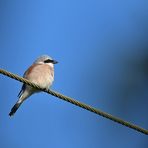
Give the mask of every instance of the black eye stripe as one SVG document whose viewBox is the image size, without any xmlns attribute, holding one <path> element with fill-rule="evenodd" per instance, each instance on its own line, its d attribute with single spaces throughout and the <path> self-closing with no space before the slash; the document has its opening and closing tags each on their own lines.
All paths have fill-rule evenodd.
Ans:
<svg viewBox="0 0 148 148">
<path fill-rule="evenodd" d="M 54 61 L 52 60 L 48 59 L 43 62 L 45 63 L 52 63 Z"/>
</svg>

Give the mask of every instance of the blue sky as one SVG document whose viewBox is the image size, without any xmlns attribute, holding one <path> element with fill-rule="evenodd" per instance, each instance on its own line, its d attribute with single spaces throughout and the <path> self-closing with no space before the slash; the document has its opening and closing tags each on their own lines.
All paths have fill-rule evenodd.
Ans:
<svg viewBox="0 0 148 148">
<path fill-rule="evenodd" d="M 22 76 L 24 72 L 32 63 L 37 57 L 43 54 L 47 54 L 60 62 L 55 67 L 55 80 L 52 89 L 86 103 L 107 112 L 143 127 L 147 129 L 148 125 L 147 113 L 148 95 L 147 91 L 148 87 L 148 26 L 148 2 L 144 0 L 126 0 L 122 1 L 112 0 L 101 1 L 95 0 L 77 0 L 73 1 L 63 0 L 64 1 L 56 0 L 52 1 L 46 0 L 28 0 L 24 1 L 12 0 L 1 0 L 0 3 L 0 63 L 0 67 Z M 96 148 L 100 147 L 111 148 L 121 147 L 132 148 L 144 148 L 148 147 L 148 142 L 145 135 L 139 133 L 122 126 L 82 109 L 44 93 L 36 94 L 32 96 L 22 105 L 13 118 L 9 118 L 8 114 L 11 108 L 17 100 L 17 96 L 22 84 L 19 82 L 0 75 L 0 122 L 0 147 L 9 148 L 19 148 L 34 147 L 38 148 L 42 147 L 46 148 L 50 147 L 59 148 L 83 148 Z"/>
</svg>

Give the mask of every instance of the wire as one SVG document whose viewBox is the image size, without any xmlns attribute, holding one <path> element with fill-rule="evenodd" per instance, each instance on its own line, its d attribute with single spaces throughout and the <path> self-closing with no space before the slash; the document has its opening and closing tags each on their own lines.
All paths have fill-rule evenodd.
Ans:
<svg viewBox="0 0 148 148">
<path fill-rule="evenodd" d="M 45 89 L 33 83 L 26 79 L 15 74 L 14 74 L 2 69 L 0 69 L 0 73 L 7 76 L 11 78 L 19 81 L 31 86 L 31 87 L 35 87 L 33 88 L 38 89 L 54 96 L 58 98 L 63 100 L 80 107 L 94 113 L 96 113 L 96 114 L 106 118 L 118 123 L 122 125 L 130 128 L 137 131 L 142 133 L 148 135 L 148 130 L 145 129 L 133 124 L 116 117 L 112 115 L 97 109 L 88 105 L 75 100 L 71 98 L 61 94 L 57 92 L 50 89 Z"/>
</svg>

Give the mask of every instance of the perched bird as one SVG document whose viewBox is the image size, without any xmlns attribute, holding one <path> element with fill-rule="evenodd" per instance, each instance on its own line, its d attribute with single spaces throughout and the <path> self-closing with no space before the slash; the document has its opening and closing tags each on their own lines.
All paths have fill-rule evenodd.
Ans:
<svg viewBox="0 0 148 148">
<path fill-rule="evenodd" d="M 34 63 L 30 66 L 24 74 L 23 77 L 40 86 L 40 87 L 48 89 L 52 84 L 52 83 L 54 80 L 54 64 L 59 63 L 47 55 L 43 55 L 36 59 Z M 15 105 L 12 108 L 10 113 L 9 114 L 10 116 L 14 115 L 14 114 L 20 106 L 28 97 L 37 92 L 39 92 L 40 91 L 30 86 L 29 85 L 23 84 L 22 88 L 18 95 L 19 98 Z"/>
</svg>

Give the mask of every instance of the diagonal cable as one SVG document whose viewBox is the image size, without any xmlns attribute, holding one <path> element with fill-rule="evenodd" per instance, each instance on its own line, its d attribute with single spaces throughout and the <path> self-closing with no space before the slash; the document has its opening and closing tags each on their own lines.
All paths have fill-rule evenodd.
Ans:
<svg viewBox="0 0 148 148">
<path fill-rule="evenodd" d="M 75 100 L 71 98 L 61 94 L 57 92 L 50 89 L 48 89 L 48 90 L 41 87 L 33 83 L 26 79 L 15 74 L 14 74 L 2 69 L 0 69 L 0 73 L 9 77 L 13 79 L 17 80 L 33 87 L 40 90 L 52 95 L 58 98 L 73 104 L 89 111 L 97 114 L 108 119 L 118 123 L 122 125 L 130 128 L 137 131 L 142 133 L 148 135 L 148 130 L 145 129 L 133 124 L 116 117 L 112 115 L 95 108 L 88 105 Z"/>
</svg>

